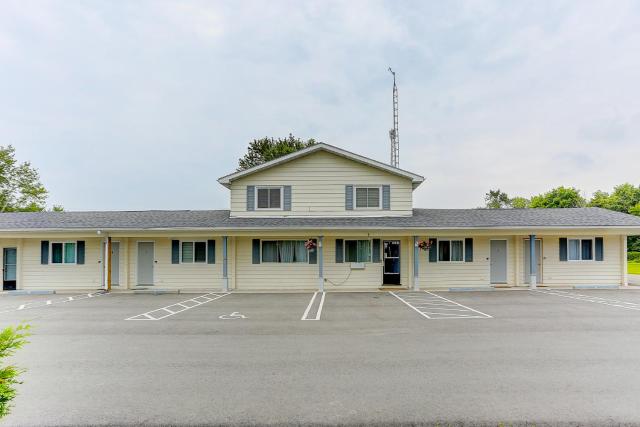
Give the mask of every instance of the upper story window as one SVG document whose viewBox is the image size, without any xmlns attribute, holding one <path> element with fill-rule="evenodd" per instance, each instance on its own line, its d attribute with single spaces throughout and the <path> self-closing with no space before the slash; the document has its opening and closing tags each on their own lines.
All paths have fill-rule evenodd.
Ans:
<svg viewBox="0 0 640 427">
<path fill-rule="evenodd" d="M 76 264 L 76 242 L 51 242 L 51 264 Z"/>
<path fill-rule="evenodd" d="M 358 186 L 354 188 L 355 194 L 355 205 L 356 209 L 381 209 L 381 187 L 358 187 Z"/>
<path fill-rule="evenodd" d="M 590 238 L 586 239 L 571 239 L 571 237 L 568 241 L 568 261 L 578 261 L 593 260 L 593 239 Z"/>
<path fill-rule="evenodd" d="M 283 205 L 283 199 L 282 201 L 283 194 L 282 187 L 256 187 L 256 205 L 257 209 L 270 209 L 281 210 Z"/>
</svg>

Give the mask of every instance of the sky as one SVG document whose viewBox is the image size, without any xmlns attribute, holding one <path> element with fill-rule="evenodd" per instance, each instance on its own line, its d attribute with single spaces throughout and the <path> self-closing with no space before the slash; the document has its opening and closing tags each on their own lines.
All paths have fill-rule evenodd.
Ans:
<svg viewBox="0 0 640 427">
<path fill-rule="evenodd" d="M 392 125 L 392 79 L 387 67 L 396 70 L 399 93 L 400 167 L 425 176 L 426 180 L 414 193 L 414 208 L 471 208 L 483 206 L 486 191 L 499 188 L 511 195 L 531 196 L 561 185 L 578 187 L 586 197 L 624 182 L 640 183 L 640 2 L 636 1 L 334 1 L 61 1 L 3 0 L 0 15 L 0 145 L 14 145 L 19 160 L 28 160 L 37 168 L 50 194 L 48 205 L 59 204 L 68 210 L 228 209 L 228 191 L 215 180 L 233 171 L 253 138 L 294 136 L 326 142 L 384 162 L 389 162 L 389 129 Z"/>
</svg>

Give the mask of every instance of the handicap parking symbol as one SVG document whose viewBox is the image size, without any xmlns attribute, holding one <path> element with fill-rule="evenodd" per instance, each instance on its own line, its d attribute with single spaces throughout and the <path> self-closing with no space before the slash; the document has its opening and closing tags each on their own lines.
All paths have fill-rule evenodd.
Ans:
<svg viewBox="0 0 640 427">
<path fill-rule="evenodd" d="M 244 319 L 248 318 L 246 317 L 248 316 L 243 315 L 238 312 L 234 312 L 232 313 L 219 316 L 219 319 L 224 320 Z"/>
</svg>

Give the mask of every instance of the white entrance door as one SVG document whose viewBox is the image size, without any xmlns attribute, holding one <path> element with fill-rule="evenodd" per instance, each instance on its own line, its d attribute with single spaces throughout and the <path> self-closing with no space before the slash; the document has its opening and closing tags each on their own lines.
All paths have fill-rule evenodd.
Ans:
<svg viewBox="0 0 640 427">
<path fill-rule="evenodd" d="M 120 242 L 111 242 L 111 281 L 112 285 L 119 285 L 119 266 L 120 254 L 119 256 L 120 248 Z"/>
<path fill-rule="evenodd" d="M 543 283 L 542 279 L 543 277 L 542 270 L 543 266 L 542 261 L 542 247 L 540 239 L 535 239 L 535 249 L 537 261 L 537 268 L 536 281 L 538 284 Z M 530 239 L 525 239 L 524 242 L 524 283 L 530 283 L 530 243 Z"/>
<path fill-rule="evenodd" d="M 491 240 L 490 245 L 490 280 L 492 284 L 503 284 L 507 283 L 507 240 Z"/>
<path fill-rule="evenodd" d="M 154 264 L 154 242 L 138 242 L 138 281 L 138 285 L 143 285 L 148 286 L 154 284 L 153 270 Z"/>
</svg>

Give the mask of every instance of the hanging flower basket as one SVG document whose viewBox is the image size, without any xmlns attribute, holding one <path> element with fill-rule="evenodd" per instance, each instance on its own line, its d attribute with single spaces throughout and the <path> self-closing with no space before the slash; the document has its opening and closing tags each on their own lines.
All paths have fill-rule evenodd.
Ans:
<svg viewBox="0 0 640 427">
<path fill-rule="evenodd" d="M 307 240 L 306 240 L 304 244 L 307 250 L 311 251 L 315 250 L 317 246 L 313 239 L 309 239 Z"/>
<path fill-rule="evenodd" d="M 419 242 L 418 240 L 417 246 L 420 250 L 425 251 L 429 250 L 431 245 L 430 246 L 430 242 L 427 240 L 420 240 Z"/>
</svg>

